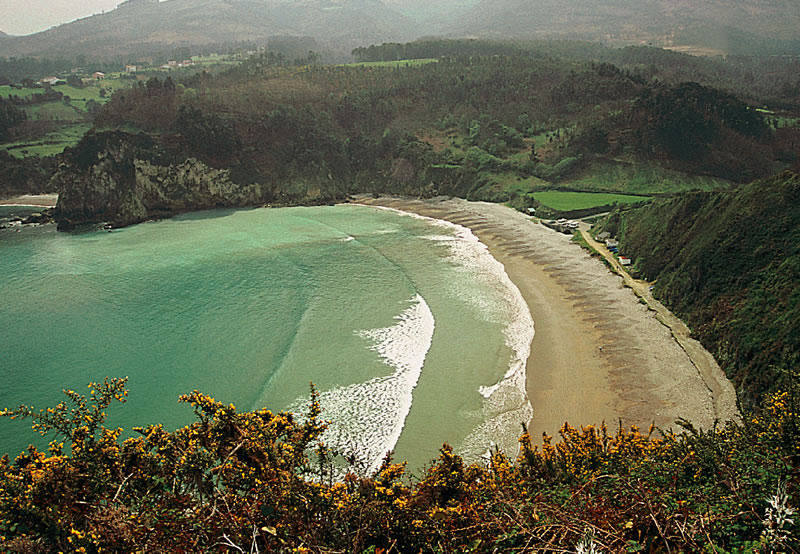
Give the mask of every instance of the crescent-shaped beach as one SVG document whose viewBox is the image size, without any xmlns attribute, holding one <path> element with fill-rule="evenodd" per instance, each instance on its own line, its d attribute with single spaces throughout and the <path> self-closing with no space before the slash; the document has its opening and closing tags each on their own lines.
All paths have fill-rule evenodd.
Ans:
<svg viewBox="0 0 800 554">
<path fill-rule="evenodd" d="M 504 267 L 526 301 L 534 321 L 535 332 L 527 365 L 527 388 L 534 415 L 528 426 L 532 436 L 556 435 L 563 424 L 584 425 L 606 423 L 612 430 L 620 423 L 626 427 L 635 425 L 645 430 L 652 424 L 661 429 L 675 428 L 675 421 L 682 418 L 701 428 L 711 428 L 717 422 L 739 419 L 735 390 L 711 356 L 697 342 L 676 332 L 677 318 L 666 320 L 667 309 L 651 299 L 640 299 L 621 277 L 566 236 L 535 222 L 524 214 L 502 205 L 448 198 L 427 200 L 359 197 L 357 203 L 387 207 L 456 223 L 469 228 Z"/>
</svg>

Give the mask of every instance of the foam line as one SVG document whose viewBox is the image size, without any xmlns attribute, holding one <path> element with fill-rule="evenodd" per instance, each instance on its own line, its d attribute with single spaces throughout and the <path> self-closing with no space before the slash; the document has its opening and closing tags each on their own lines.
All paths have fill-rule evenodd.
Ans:
<svg viewBox="0 0 800 554">
<path fill-rule="evenodd" d="M 446 243 L 449 247 L 452 261 L 492 292 L 487 297 L 458 295 L 465 301 L 474 305 L 482 314 L 505 324 L 504 331 L 505 342 L 511 351 L 508 368 L 500 380 L 479 387 L 478 392 L 485 399 L 482 408 L 484 422 L 473 430 L 459 447 L 459 453 L 469 461 L 478 461 L 489 446 L 495 444 L 508 453 L 518 451 L 517 439 L 521 431 L 520 423 L 527 423 L 533 415 L 533 409 L 528 398 L 526 382 L 527 377 L 526 366 L 534 333 L 534 324 L 528 307 L 520 291 L 508 276 L 502 263 L 495 259 L 469 228 L 450 222 L 390 208 L 382 208 L 425 221 L 448 230 L 453 234 L 434 235 L 428 236 L 429 240 Z"/>
<path fill-rule="evenodd" d="M 417 295 L 409 301 L 413 304 L 395 318 L 398 322 L 391 327 L 358 331 L 358 335 L 372 342 L 371 349 L 378 353 L 383 362 L 394 369 L 392 375 L 371 379 L 365 382 L 322 392 L 319 397 L 323 418 L 332 422 L 321 438 L 326 444 L 345 456 L 357 460 L 355 469 L 366 475 L 374 473 L 379 467 L 386 453 L 394 448 L 399 438 L 412 404 L 412 393 L 419 379 L 427 353 L 431 346 L 435 322 L 432 312 L 422 296 Z M 307 400 L 299 400 L 288 409 L 297 413 L 304 411 L 303 407 Z"/>
</svg>

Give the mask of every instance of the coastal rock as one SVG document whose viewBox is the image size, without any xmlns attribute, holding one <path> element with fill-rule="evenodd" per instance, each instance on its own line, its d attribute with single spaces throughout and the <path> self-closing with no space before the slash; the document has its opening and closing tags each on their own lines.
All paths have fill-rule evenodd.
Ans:
<svg viewBox="0 0 800 554">
<path fill-rule="evenodd" d="M 175 162 L 148 135 L 117 132 L 89 133 L 75 148 L 68 152 L 50 184 L 60 193 L 55 215 L 60 230 L 69 230 L 79 225 L 105 223 L 118 227 L 189 211 L 225 207 L 242 207 L 261 203 L 266 196 L 264 188 L 259 184 L 240 185 L 233 182 L 227 170 L 214 169 L 193 157 Z"/>
</svg>

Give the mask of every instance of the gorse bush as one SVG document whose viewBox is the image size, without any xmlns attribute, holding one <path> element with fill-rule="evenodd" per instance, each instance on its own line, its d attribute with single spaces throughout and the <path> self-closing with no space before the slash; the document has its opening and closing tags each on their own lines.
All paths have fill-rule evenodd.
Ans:
<svg viewBox="0 0 800 554">
<path fill-rule="evenodd" d="M 134 429 L 137 436 L 122 440 L 122 430 L 105 428 L 105 411 L 111 403 L 127 400 L 124 378 L 89 384 L 89 397 L 66 390 L 67 401 L 40 411 L 25 406 L 1 412 L 5 417 L 31 419 L 35 430 L 58 435 L 45 452 L 32 446 L 14 460 L 0 458 L 0 550 L 9 552 L 104 551 L 379 552 L 636 551 L 794 552 L 798 545 L 798 525 L 795 520 L 800 439 L 797 389 L 772 395 L 741 423 L 701 431 L 682 421 L 683 433 L 619 428 L 612 433 L 605 425 L 576 428 L 564 424 L 558 443 L 546 436 L 539 446 L 524 431 L 516 459 L 496 450 L 485 465 L 466 464 L 448 444 L 418 479 L 411 480 L 389 454 L 375 475 L 361 476 L 352 473 L 334 481 L 336 455 L 321 442 L 320 404 L 313 388 L 310 409 L 301 421 L 292 415 L 264 410 L 241 412 L 196 391 L 180 399 L 194 407 L 196 422 L 172 432 L 158 425 Z"/>
</svg>

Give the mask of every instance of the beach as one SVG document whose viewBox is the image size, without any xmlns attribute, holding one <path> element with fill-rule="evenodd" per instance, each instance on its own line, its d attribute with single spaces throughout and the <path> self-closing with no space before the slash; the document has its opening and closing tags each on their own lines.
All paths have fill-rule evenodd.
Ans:
<svg viewBox="0 0 800 554">
<path fill-rule="evenodd" d="M 713 387 L 708 381 L 709 375 L 699 371 L 686 351 L 651 309 L 613 272 L 566 236 L 536 223 L 525 215 L 502 205 L 453 199 L 419 200 L 387 197 L 373 198 L 364 196 L 356 199 L 360 204 L 387 207 L 447 221 L 469 228 L 504 267 L 511 281 L 517 286 L 528 305 L 534 322 L 535 332 L 527 365 L 527 391 L 534 414 L 527 427 L 535 441 L 545 433 L 555 437 L 565 421 L 574 426 L 606 424 L 613 431 L 620 423 L 627 428 L 633 424 L 646 431 L 652 423 L 658 428 L 679 430 L 674 421 L 683 417 L 697 427 L 708 429 L 716 423 L 738 418 L 733 387 L 716 365 Z"/>
<path fill-rule="evenodd" d="M 1 199 L 0 200 L 0 206 L 32 206 L 44 208 L 55 208 L 59 194 L 42 194 L 40 195 L 22 195 Z"/>
</svg>

